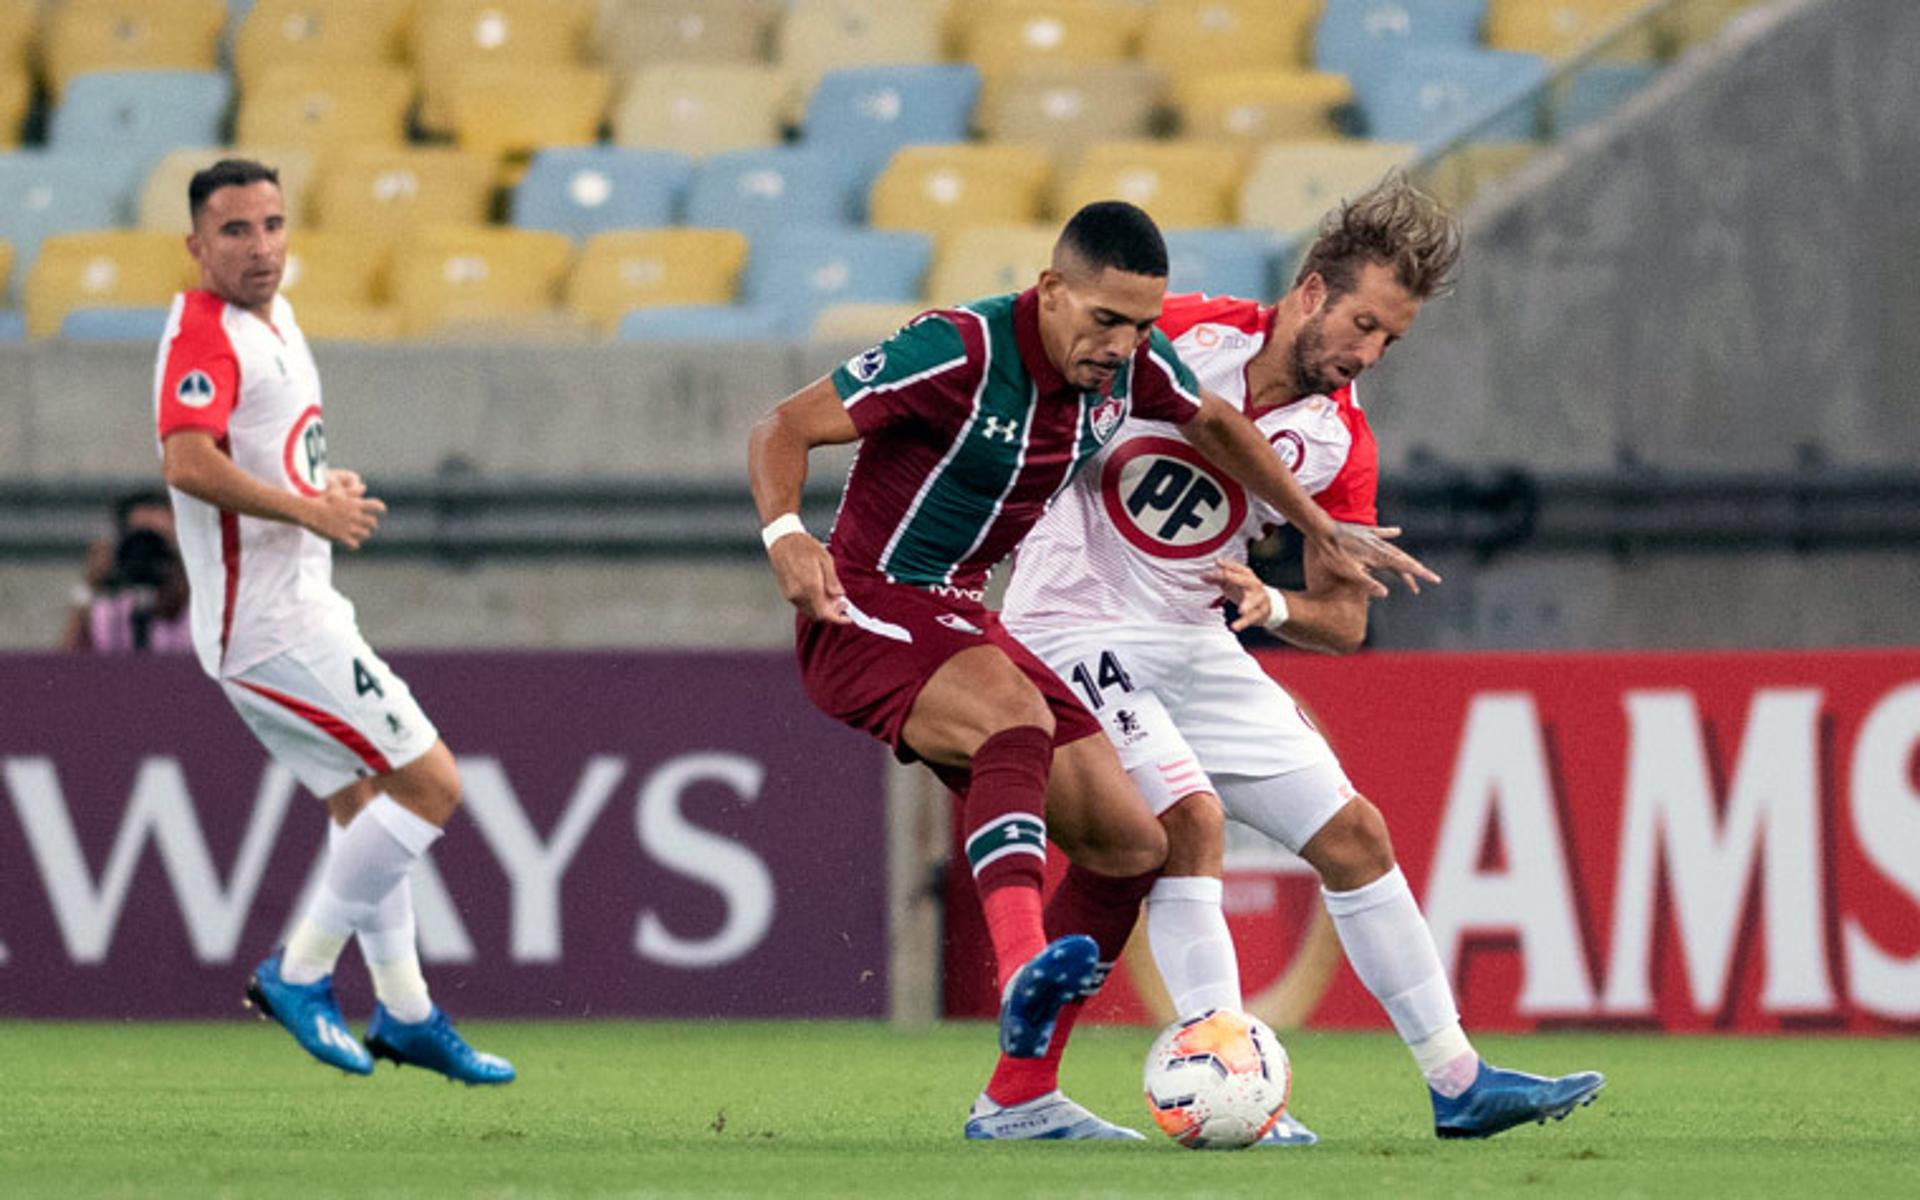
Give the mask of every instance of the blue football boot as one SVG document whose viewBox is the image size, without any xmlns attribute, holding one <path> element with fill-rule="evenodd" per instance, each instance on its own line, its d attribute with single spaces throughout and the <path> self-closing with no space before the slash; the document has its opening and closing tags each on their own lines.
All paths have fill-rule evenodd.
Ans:
<svg viewBox="0 0 1920 1200">
<path fill-rule="evenodd" d="M 1134 1130 L 1108 1122 L 1056 1090 L 1018 1105 L 999 1106 L 982 1093 L 971 1108 L 964 1131 L 966 1140 L 1088 1140 L 1143 1141 L 1145 1136 Z"/>
<path fill-rule="evenodd" d="M 1290 1112 L 1284 1112 L 1266 1134 L 1253 1144 L 1255 1148 L 1288 1147 L 1306 1147 L 1316 1145 L 1319 1141 L 1318 1135 L 1298 1121 Z"/>
<path fill-rule="evenodd" d="M 450 1079 L 472 1085 L 506 1084 L 515 1080 L 516 1072 L 508 1060 L 475 1050 L 457 1033 L 445 1012 L 436 1005 L 426 1020 L 408 1025 L 393 1018 L 383 1004 L 377 1004 L 365 1036 L 366 1049 L 374 1056 L 399 1064 L 417 1066 L 443 1074 Z"/>
<path fill-rule="evenodd" d="M 1606 1081 L 1599 1072 L 1585 1072 L 1551 1078 L 1497 1068 L 1481 1061 L 1474 1082 L 1454 1099 L 1431 1093 L 1436 1135 L 1442 1138 L 1485 1138 L 1524 1123 L 1563 1119 L 1577 1107 L 1592 1103 Z"/>
<path fill-rule="evenodd" d="M 257 966 L 245 990 L 247 1001 L 263 1015 L 280 1023 L 291 1033 L 299 1045 L 319 1061 L 352 1074 L 369 1075 L 373 1069 L 373 1060 L 348 1029 L 333 993 L 330 976 L 305 985 L 288 983 L 281 977 L 281 951 L 276 951 Z"/>
<path fill-rule="evenodd" d="M 1095 986 L 1099 978 L 1098 949 L 1092 938 L 1076 933 L 1055 940 L 1017 970 L 1009 980 L 1003 995 L 999 1020 L 1000 1047 L 1007 1056 L 1018 1058 L 1038 1058 L 1046 1055 L 1060 1009 Z"/>
</svg>

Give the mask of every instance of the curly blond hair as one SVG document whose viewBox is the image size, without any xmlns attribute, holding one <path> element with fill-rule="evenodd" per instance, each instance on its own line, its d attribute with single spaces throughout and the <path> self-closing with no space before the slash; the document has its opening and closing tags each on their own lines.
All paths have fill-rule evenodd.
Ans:
<svg viewBox="0 0 1920 1200">
<path fill-rule="evenodd" d="M 1331 299 L 1353 290 L 1363 265 L 1370 262 L 1393 267 L 1397 281 L 1417 299 L 1425 300 L 1451 289 L 1463 245 L 1459 220 L 1437 199 L 1413 185 L 1403 170 L 1393 170 L 1366 192 L 1344 202 L 1325 216 L 1296 276 L 1295 286 L 1316 271 L 1326 281 Z"/>
</svg>

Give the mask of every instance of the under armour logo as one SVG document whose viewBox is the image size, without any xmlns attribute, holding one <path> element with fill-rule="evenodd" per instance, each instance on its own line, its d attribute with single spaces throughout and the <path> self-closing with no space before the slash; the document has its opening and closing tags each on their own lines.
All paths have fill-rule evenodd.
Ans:
<svg viewBox="0 0 1920 1200">
<path fill-rule="evenodd" d="M 987 416 L 984 421 L 983 438 L 1001 438 L 1010 443 L 1014 443 L 1017 439 L 1020 427 L 1018 420 L 1013 418 L 1002 419 L 994 416 Z"/>
</svg>

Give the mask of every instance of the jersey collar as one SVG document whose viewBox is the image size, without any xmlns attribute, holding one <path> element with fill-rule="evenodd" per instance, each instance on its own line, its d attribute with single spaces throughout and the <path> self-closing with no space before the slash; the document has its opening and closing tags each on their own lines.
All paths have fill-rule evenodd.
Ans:
<svg viewBox="0 0 1920 1200">
<path fill-rule="evenodd" d="M 1047 357 L 1039 330 L 1039 303 L 1037 288 L 1029 288 L 1017 296 L 1013 308 L 1013 324 L 1017 348 L 1025 368 L 1034 381 L 1039 394 L 1044 397 L 1057 393 L 1075 391 Z"/>
</svg>

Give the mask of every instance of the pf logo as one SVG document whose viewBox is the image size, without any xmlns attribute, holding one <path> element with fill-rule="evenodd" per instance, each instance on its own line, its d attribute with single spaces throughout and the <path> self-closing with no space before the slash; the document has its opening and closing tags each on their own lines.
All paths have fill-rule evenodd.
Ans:
<svg viewBox="0 0 1920 1200">
<path fill-rule="evenodd" d="M 300 494 L 315 497 L 324 491 L 327 477 L 326 443 L 320 406 L 314 405 L 305 410 L 292 424 L 283 451 L 283 463 L 287 479 Z"/>
<path fill-rule="evenodd" d="M 1102 469 L 1101 488 L 1103 504 L 1109 518 L 1131 544 L 1149 554 L 1164 558 L 1187 559 L 1214 554 L 1241 530 L 1249 508 L 1244 490 L 1221 475 L 1193 448 L 1176 439 L 1149 436 L 1132 439 L 1115 449 Z"/>
</svg>

